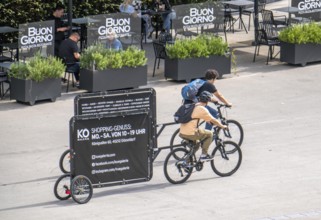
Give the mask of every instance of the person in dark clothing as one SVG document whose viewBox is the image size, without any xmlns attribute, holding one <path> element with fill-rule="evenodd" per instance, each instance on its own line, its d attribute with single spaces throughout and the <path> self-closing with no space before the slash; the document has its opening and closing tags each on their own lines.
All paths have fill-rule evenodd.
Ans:
<svg viewBox="0 0 321 220">
<path fill-rule="evenodd" d="M 168 34 L 170 31 L 171 25 L 171 21 L 176 18 L 176 13 L 172 8 L 169 2 L 169 0 L 154 0 L 153 6 L 156 10 L 167 11 L 166 13 L 162 13 L 161 15 L 163 20 L 163 30 L 167 32 Z"/>
<path fill-rule="evenodd" d="M 73 32 L 68 39 L 62 40 L 64 41 L 60 44 L 59 51 L 59 57 L 64 61 L 68 68 L 68 70 L 70 70 L 75 73 L 74 74 L 76 81 L 76 86 L 79 86 L 79 79 L 80 65 L 79 61 L 80 57 L 79 50 L 77 43 L 80 39 L 80 37 L 78 33 L 77 32 Z"/>
<path fill-rule="evenodd" d="M 197 97 L 204 91 L 206 91 L 214 95 L 213 98 L 212 97 L 212 102 L 217 102 L 217 99 L 222 102 L 226 105 L 231 107 L 232 105 L 216 88 L 214 84 L 216 80 L 219 76 L 219 73 L 214 69 L 207 69 L 205 73 L 205 82 L 198 90 Z M 214 118 L 218 118 L 218 111 L 213 108 L 207 105 L 206 107 L 211 114 Z M 212 129 L 212 125 L 210 123 L 206 123 L 205 128 L 205 129 L 210 130 Z M 184 100 L 184 104 L 194 103 L 190 100 Z M 216 98 L 214 98 L 215 95 Z"/>
<path fill-rule="evenodd" d="M 54 20 L 55 26 L 55 45 L 54 56 L 58 56 L 59 52 L 59 48 L 61 43 L 65 38 L 64 32 L 70 29 L 69 28 L 69 27 L 65 25 L 61 18 L 63 18 L 62 17 L 64 13 L 64 8 L 62 5 L 58 5 L 54 10 L 52 15 L 47 19 L 50 20 Z"/>
</svg>

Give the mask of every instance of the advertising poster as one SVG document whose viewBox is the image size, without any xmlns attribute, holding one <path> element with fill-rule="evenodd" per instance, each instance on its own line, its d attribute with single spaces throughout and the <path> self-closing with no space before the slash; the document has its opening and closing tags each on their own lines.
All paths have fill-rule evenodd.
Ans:
<svg viewBox="0 0 321 220">
<path fill-rule="evenodd" d="M 144 181 L 150 180 L 152 173 L 151 161 L 149 157 L 148 151 L 150 143 L 149 137 L 151 124 L 149 115 L 146 111 L 145 113 L 134 113 L 126 115 L 99 117 L 74 116 L 70 121 L 71 145 L 73 151 L 72 172 L 75 175 L 84 175 L 90 179 L 93 184 L 121 184 Z"/>
<path fill-rule="evenodd" d="M 129 43 L 134 43 L 135 36 L 141 36 L 141 18 L 133 16 L 123 13 L 116 13 L 112 14 L 107 14 L 90 16 L 90 18 L 93 22 L 89 23 L 87 28 L 88 28 L 87 32 L 88 46 L 92 45 L 96 43 L 105 43 L 107 39 L 111 36 L 118 38 L 123 42 L 125 40 L 129 41 Z"/>
<path fill-rule="evenodd" d="M 213 2 L 206 2 L 208 3 L 190 4 L 174 6 L 173 5 L 173 9 L 176 13 L 177 17 L 177 19 L 173 20 L 173 25 L 175 28 L 180 27 L 184 29 L 197 28 L 199 28 L 205 26 L 212 25 L 215 21 L 216 20 L 220 18 L 220 19 L 225 15 L 221 12 L 223 11 L 223 6 L 219 4 L 217 4 Z"/>
<path fill-rule="evenodd" d="M 53 20 L 48 21 L 38 22 L 33 23 L 19 24 L 19 37 L 18 46 L 21 51 L 19 54 L 19 59 L 24 60 L 29 57 L 33 57 L 36 53 L 40 53 L 42 57 L 47 57 L 54 54 L 54 33 L 55 29 Z"/>
</svg>

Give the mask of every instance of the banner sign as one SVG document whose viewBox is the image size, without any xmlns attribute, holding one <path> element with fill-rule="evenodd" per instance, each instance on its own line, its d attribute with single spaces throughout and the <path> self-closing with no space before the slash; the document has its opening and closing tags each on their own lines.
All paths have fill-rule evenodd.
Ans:
<svg viewBox="0 0 321 220">
<path fill-rule="evenodd" d="M 294 7 L 295 7 L 299 9 L 298 16 L 303 17 L 309 18 L 315 21 L 320 21 L 321 19 L 321 0 L 292 0 L 291 4 L 293 8 Z"/>
<path fill-rule="evenodd" d="M 103 185 L 110 184 L 121 184 L 145 181 L 150 180 L 152 175 L 152 160 L 150 157 L 149 149 L 152 123 L 148 111 L 133 112 L 126 114 L 117 113 L 108 115 L 100 115 L 100 117 L 92 116 L 75 116 L 70 120 L 71 148 L 73 152 L 73 156 L 71 167 L 73 175 L 84 175 L 90 179 L 93 184 Z"/>
<path fill-rule="evenodd" d="M 33 23 L 21 24 L 19 26 L 19 40 L 18 45 L 20 50 L 21 48 L 23 53 L 19 54 L 19 58 L 25 59 L 26 52 L 30 57 L 31 56 L 38 52 L 45 56 L 53 55 L 54 51 L 54 35 L 55 31 L 54 20 L 38 22 Z"/>
<path fill-rule="evenodd" d="M 220 18 L 220 19 L 224 17 L 223 8 L 222 4 L 217 4 L 213 2 L 205 2 L 207 3 L 190 4 L 173 6 L 172 8 L 176 11 L 177 19 L 173 20 L 173 25 L 181 27 L 185 29 L 192 28 L 196 28 L 211 25 L 216 19 Z"/>
<path fill-rule="evenodd" d="M 129 38 L 135 35 L 141 35 L 141 18 L 132 16 L 128 14 L 124 13 L 116 13 L 112 14 L 107 14 L 90 16 L 90 18 L 93 22 L 89 23 L 87 27 L 88 28 L 87 35 L 87 40 L 88 46 L 98 42 L 105 42 L 107 38 L 111 35 L 113 35 L 119 38 L 123 38 L 125 37 Z"/>
<path fill-rule="evenodd" d="M 142 110 L 146 110 L 151 112 L 152 120 L 156 122 L 156 93 L 154 89 L 150 88 L 144 89 L 134 89 L 128 90 L 110 91 L 93 93 L 81 94 L 75 97 L 74 102 L 74 115 L 87 115 L 108 114 L 118 112 L 126 112 Z"/>
<path fill-rule="evenodd" d="M 75 97 L 74 102 L 74 111 L 75 115 L 92 115 L 111 114 L 129 112 L 142 111 L 146 111 L 150 113 L 151 120 L 153 125 L 151 131 L 151 146 L 157 149 L 156 130 L 156 91 L 152 88 L 147 88 L 143 89 L 134 89 L 128 90 L 110 91 L 93 93 L 81 94 Z"/>
</svg>

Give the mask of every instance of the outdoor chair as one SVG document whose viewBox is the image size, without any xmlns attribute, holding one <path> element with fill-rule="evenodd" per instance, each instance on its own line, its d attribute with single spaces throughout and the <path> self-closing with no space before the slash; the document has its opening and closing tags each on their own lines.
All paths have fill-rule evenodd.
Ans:
<svg viewBox="0 0 321 220">
<path fill-rule="evenodd" d="M 169 42 L 173 42 L 173 38 L 171 33 L 165 32 L 161 32 L 158 37 L 158 41 L 161 43 L 165 44 Z"/>
<path fill-rule="evenodd" d="M 251 8 L 247 8 L 243 9 L 242 14 L 242 15 L 249 16 L 248 26 L 248 30 L 250 30 L 251 19 L 251 15 L 254 14 L 254 9 L 253 7 Z M 266 0 L 259 0 L 258 5 L 258 14 L 261 13 L 261 12 L 264 8 L 265 10 Z M 254 15 L 253 18 L 254 20 Z"/>
<path fill-rule="evenodd" d="M 66 92 L 67 94 L 69 90 L 69 85 L 71 81 L 73 87 L 75 87 L 75 80 L 74 73 L 75 71 L 70 67 L 75 63 L 70 63 L 66 62 L 66 60 L 67 59 L 63 58 L 63 63 L 64 63 L 66 67 L 65 69 L 64 78 L 62 78 L 62 81 L 66 83 L 67 83 Z M 71 75 L 71 80 L 70 78 Z"/>
<path fill-rule="evenodd" d="M 262 18 L 263 23 L 269 23 L 276 27 L 274 28 L 284 27 L 288 26 L 288 22 L 286 17 L 285 15 L 279 16 L 274 16 L 272 11 L 264 9 L 261 10 Z"/>
<path fill-rule="evenodd" d="M 4 51 L 2 46 L 0 46 L 0 62 L 10 62 L 14 59 L 12 59 L 13 56 L 11 51 L 11 57 L 6 56 L 4 55 Z"/>
<path fill-rule="evenodd" d="M 272 24 L 266 24 L 260 23 L 259 28 L 259 29 L 256 34 L 257 34 L 257 40 L 256 42 L 254 55 L 253 62 L 255 62 L 256 56 L 259 55 L 259 50 L 261 45 L 265 45 L 268 46 L 268 52 L 266 64 L 268 65 L 269 60 L 271 60 L 276 56 L 273 56 L 274 52 L 274 47 L 280 45 L 280 41 L 279 41 L 277 32 L 275 28 Z"/>
<path fill-rule="evenodd" d="M 166 56 L 165 44 L 163 43 L 159 43 L 161 42 L 154 41 L 153 43 L 155 58 L 153 72 L 153 78 L 155 75 L 155 70 L 157 61 L 158 59 L 157 69 L 159 69 L 160 61 L 161 59 L 165 60 Z"/>
<path fill-rule="evenodd" d="M 10 89 L 10 82 L 8 78 L 7 72 L 2 72 L 1 70 L 0 75 L 0 96 L 2 100 L 3 98 L 6 94 L 7 94 Z M 7 83 L 8 85 L 8 87 L 6 91 L 4 91 L 4 83 Z"/>
</svg>

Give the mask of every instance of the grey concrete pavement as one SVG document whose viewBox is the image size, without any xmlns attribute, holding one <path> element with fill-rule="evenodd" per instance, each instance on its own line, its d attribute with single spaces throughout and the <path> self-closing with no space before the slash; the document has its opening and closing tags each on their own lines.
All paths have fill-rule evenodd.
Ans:
<svg viewBox="0 0 321 220">
<path fill-rule="evenodd" d="M 84 91 L 73 90 L 70 94 L 64 94 L 55 103 L 41 102 L 32 107 L 19 104 L 8 100 L 0 101 L 0 171 L 1 175 L 0 186 L 0 220 L 71 219 L 190 219 L 245 220 L 298 219 L 302 220 L 321 219 L 321 165 L 320 161 L 321 151 L 321 85 L 320 63 L 309 64 L 305 67 L 290 66 L 275 60 L 265 66 L 266 52 L 263 48 L 257 62 L 252 63 L 254 47 L 250 46 L 248 37 L 243 41 L 241 32 L 227 35 L 231 39 L 239 39 L 233 43 L 237 57 L 237 73 L 227 76 L 216 82 L 217 87 L 235 105 L 229 112 L 229 117 L 240 121 L 244 127 L 245 137 L 242 147 L 243 161 L 240 169 L 231 177 L 223 178 L 216 176 L 210 168 L 210 164 L 206 164 L 202 172 L 195 172 L 186 183 L 178 185 L 169 184 L 163 174 L 163 161 L 169 150 L 162 150 L 153 165 L 153 177 L 151 181 L 135 184 L 94 189 L 94 194 L 89 204 L 79 205 L 70 199 L 66 201 L 58 201 L 53 194 L 54 183 L 61 174 L 58 165 L 58 159 L 69 143 L 69 120 L 73 115 L 73 100 L 76 94 Z M 146 45 L 149 58 L 149 66 L 148 87 L 153 87 L 157 94 L 157 123 L 172 122 L 172 116 L 181 101 L 180 92 L 183 82 L 166 81 L 163 77 L 163 65 L 155 77 L 151 77 L 153 60 L 151 45 Z M 158 140 L 159 147 L 168 145 L 170 136 L 178 126 L 172 126 L 165 130 Z"/>
</svg>

